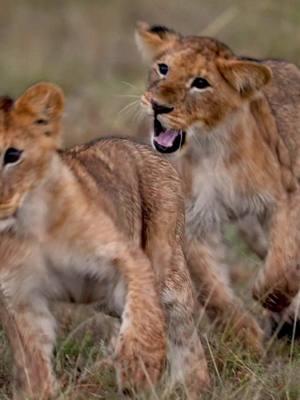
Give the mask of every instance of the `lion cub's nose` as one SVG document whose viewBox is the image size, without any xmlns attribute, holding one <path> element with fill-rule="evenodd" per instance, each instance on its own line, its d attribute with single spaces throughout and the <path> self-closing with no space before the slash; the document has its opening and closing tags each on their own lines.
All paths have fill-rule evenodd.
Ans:
<svg viewBox="0 0 300 400">
<path fill-rule="evenodd" d="M 171 113 L 169 112 L 173 111 L 174 107 L 172 107 L 160 104 L 152 100 L 152 107 L 155 114 L 155 115 L 162 114 Z"/>
</svg>

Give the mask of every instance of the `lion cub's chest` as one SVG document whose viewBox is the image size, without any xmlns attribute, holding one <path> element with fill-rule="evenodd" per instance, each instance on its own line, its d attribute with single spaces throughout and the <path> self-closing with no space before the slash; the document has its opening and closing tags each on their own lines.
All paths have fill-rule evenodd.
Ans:
<svg viewBox="0 0 300 400">
<path fill-rule="evenodd" d="M 47 250 L 42 252 L 44 259 L 48 277 L 56 291 L 56 297 L 66 301 L 72 301 L 78 303 L 95 303 L 106 312 L 122 315 L 126 290 L 125 283 L 118 271 L 109 260 L 94 253 L 89 253 L 74 247 L 69 247 L 55 243 L 48 242 Z"/>
<path fill-rule="evenodd" d="M 256 214 L 263 212 L 265 205 L 265 200 L 260 193 L 256 193 L 251 186 L 247 187 L 240 184 L 246 180 L 242 178 L 243 172 L 238 166 L 228 169 L 221 157 L 203 157 L 197 167 L 193 169 L 192 176 L 191 193 L 187 202 L 187 218 L 188 228 L 191 233 L 200 235 L 205 232 L 214 231 L 221 228 L 221 224 L 227 221 L 237 219 L 244 216 L 249 213 Z"/>
<path fill-rule="evenodd" d="M 206 158 L 193 170 L 192 177 L 192 184 L 191 193 L 187 203 L 187 219 L 189 230 L 196 230 L 198 234 L 202 231 L 211 231 L 218 227 L 222 221 L 228 219 L 228 205 L 234 203 L 234 191 L 232 179 L 228 174 L 222 172 L 221 163 L 217 160 L 213 160 Z"/>
</svg>

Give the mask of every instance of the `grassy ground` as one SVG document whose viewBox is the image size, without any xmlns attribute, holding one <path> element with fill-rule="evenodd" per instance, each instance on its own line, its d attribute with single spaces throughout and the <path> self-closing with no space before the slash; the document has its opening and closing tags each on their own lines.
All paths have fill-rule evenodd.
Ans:
<svg viewBox="0 0 300 400">
<path fill-rule="evenodd" d="M 300 4 L 298 0 L 255 0 L 251 1 L 235 0 L 110 0 L 26 0 L 0 0 L 0 93 L 16 96 L 32 83 L 41 80 L 51 80 L 63 86 L 67 96 L 67 106 L 65 116 L 65 146 L 110 133 L 145 136 L 145 122 L 140 119 L 138 113 L 138 98 L 143 89 L 146 67 L 142 65 L 133 40 L 133 31 L 136 20 L 143 19 L 153 23 L 166 24 L 185 33 L 189 32 L 216 36 L 240 53 L 256 57 L 268 57 L 285 58 L 300 64 Z M 204 318 L 198 324 L 208 359 L 213 383 L 211 391 L 203 399 L 274 400 L 300 400 L 300 344 L 271 341 L 266 342 L 266 356 L 261 360 L 255 360 L 224 333 L 217 332 Z M 54 361 L 56 370 L 63 392 L 61 399 L 118 399 L 113 372 L 102 368 L 93 370 L 92 366 L 107 352 L 106 339 L 111 320 L 105 319 L 104 324 L 92 323 L 82 325 L 83 316 L 93 317 L 93 312 L 79 309 L 77 318 L 73 318 L 74 311 L 60 333 Z M 257 264 L 238 242 L 239 267 L 235 268 L 235 285 L 249 308 L 261 319 L 262 311 L 251 301 L 250 290 Z M 5 337 L 0 329 L 0 399 L 10 399 L 10 355 Z M 184 393 L 169 393 L 167 382 L 153 394 L 148 396 L 156 399 L 184 399 Z M 79 380 L 83 373 L 87 374 L 86 380 Z"/>
<path fill-rule="evenodd" d="M 265 341 L 265 354 L 261 359 L 257 359 L 242 348 L 239 344 L 230 334 L 230 320 L 226 330 L 220 332 L 200 314 L 198 324 L 201 338 L 206 351 L 212 382 L 212 389 L 200 399 L 207 400 L 300 400 L 300 386 L 299 382 L 300 366 L 300 345 L 272 338 Z M 65 307 L 64 313 L 59 305 L 59 315 L 63 320 L 54 354 L 54 364 L 61 388 L 60 400 L 84 400 L 103 399 L 112 400 L 120 398 L 117 392 L 114 371 L 108 367 L 97 366 L 108 353 L 108 341 L 111 334 L 115 332 L 115 322 L 112 318 L 101 315 L 95 315 L 94 311 L 85 307 Z M 244 269 L 238 262 L 234 268 L 233 273 L 236 289 L 240 293 L 248 307 L 262 323 L 263 321 L 261 308 L 252 302 L 250 295 L 250 289 L 257 266 L 257 261 L 239 244 L 238 254 L 243 256 L 237 260 L 243 263 Z M 11 364 L 6 340 L 0 330 L 0 399 L 7 400 L 11 398 L 10 386 L 11 376 L 10 370 Z M 160 386 L 153 391 L 134 397 L 140 400 L 181 400 L 187 398 L 184 389 L 172 392 L 168 385 L 168 375 L 166 374 Z"/>
</svg>

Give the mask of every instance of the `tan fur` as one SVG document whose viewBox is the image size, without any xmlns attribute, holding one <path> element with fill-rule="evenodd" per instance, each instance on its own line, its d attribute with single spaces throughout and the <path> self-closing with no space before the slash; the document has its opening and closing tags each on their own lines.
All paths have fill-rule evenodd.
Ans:
<svg viewBox="0 0 300 400">
<path fill-rule="evenodd" d="M 196 245 L 199 241 L 208 246 L 210 236 L 220 231 L 227 220 L 238 220 L 246 215 L 258 218 L 269 239 L 269 248 L 264 268 L 260 273 L 254 289 L 254 296 L 266 307 L 277 312 L 287 307 L 299 290 L 300 280 L 299 228 L 300 214 L 299 202 L 300 96 L 300 72 L 296 66 L 285 62 L 248 60 L 237 56 L 225 45 L 215 39 L 192 36 L 182 36 L 173 32 L 171 42 L 168 29 L 138 25 L 137 34 L 140 46 L 151 47 L 153 64 L 150 75 L 148 88 L 142 98 L 142 103 L 149 114 L 153 115 L 152 102 L 169 107 L 173 111 L 157 114 L 157 118 L 165 128 L 186 131 L 186 140 L 182 148 L 168 156 L 181 174 L 185 183 L 188 233 L 187 247 L 188 261 L 193 275 L 204 292 L 200 293 L 200 300 L 208 302 L 208 307 L 224 321 L 229 309 L 235 309 L 236 298 L 216 271 L 213 253 L 210 258 Z M 256 347 L 260 346 L 261 332 L 254 320 L 248 314 L 246 318 L 249 335 L 244 336 L 249 343 L 256 343 Z M 209 81 L 209 86 L 203 89 L 192 88 L 191 83 L 197 76 Z M 164 77 L 158 71 L 158 63 L 164 63 L 170 68 Z M 161 44 L 155 44 L 156 36 L 160 37 Z M 257 248 L 263 256 L 266 249 Z M 237 334 L 242 333 L 237 322 Z M 241 308 L 236 314 L 241 318 Z"/>
<path fill-rule="evenodd" d="M 61 300 L 82 303 L 96 302 L 105 311 L 123 317 L 114 355 L 120 389 L 132 384 L 138 390 L 156 383 L 160 376 L 165 362 L 166 348 L 165 322 L 167 324 L 170 367 L 176 372 L 175 383 L 194 382 L 194 393 L 205 388 L 209 381 L 206 362 L 200 340 L 194 331 L 192 287 L 182 250 L 184 219 L 183 197 L 180 181 L 170 164 L 159 157 L 146 147 L 125 140 L 109 139 L 77 147 L 67 151 L 58 151 L 60 139 L 60 121 L 63 109 L 63 94 L 59 88 L 45 82 L 29 88 L 15 103 L 0 109 L 0 156 L 2 165 L 0 171 L 0 267 L 1 319 L 13 350 L 15 373 L 15 399 L 31 398 L 46 399 L 55 394 L 56 386 L 51 366 L 51 355 L 55 337 L 55 321 L 48 306 L 48 301 Z M 9 147 L 23 150 L 20 161 L 4 165 L 4 155 Z M 179 375 L 178 359 L 184 363 Z"/>
</svg>

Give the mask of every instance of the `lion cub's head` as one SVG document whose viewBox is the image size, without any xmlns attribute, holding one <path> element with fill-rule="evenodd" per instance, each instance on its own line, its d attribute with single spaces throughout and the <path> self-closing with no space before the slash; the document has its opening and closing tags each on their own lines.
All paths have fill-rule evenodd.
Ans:
<svg viewBox="0 0 300 400">
<path fill-rule="evenodd" d="M 61 89 L 49 83 L 40 83 L 31 87 L 15 101 L 7 97 L 0 97 L 0 217 L 1 225 L 8 219 L 13 218 L 25 197 L 27 193 L 34 189 L 41 181 L 45 175 L 53 155 L 60 143 L 59 125 L 63 109 L 64 98 Z"/>
<path fill-rule="evenodd" d="M 136 32 L 137 44 L 143 55 L 152 61 L 152 67 L 150 72 L 148 89 L 142 98 L 142 103 L 154 119 L 154 131 L 152 140 L 153 146 L 161 153 L 174 153 L 183 148 L 187 148 L 191 144 L 189 139 L 193 136 L 199 139 L 204 136 L 206 137 L 238 110 L 270 80 L 271 72 L 269 68 L 258 62 L 249 61 L 237 58 L 227 46 L 218 41 L 211 38 L 192 36 L 183 37 L 172 30 L 159 26 L 150 27 L 147 23 L 139 23 Z"/>
</svg>

